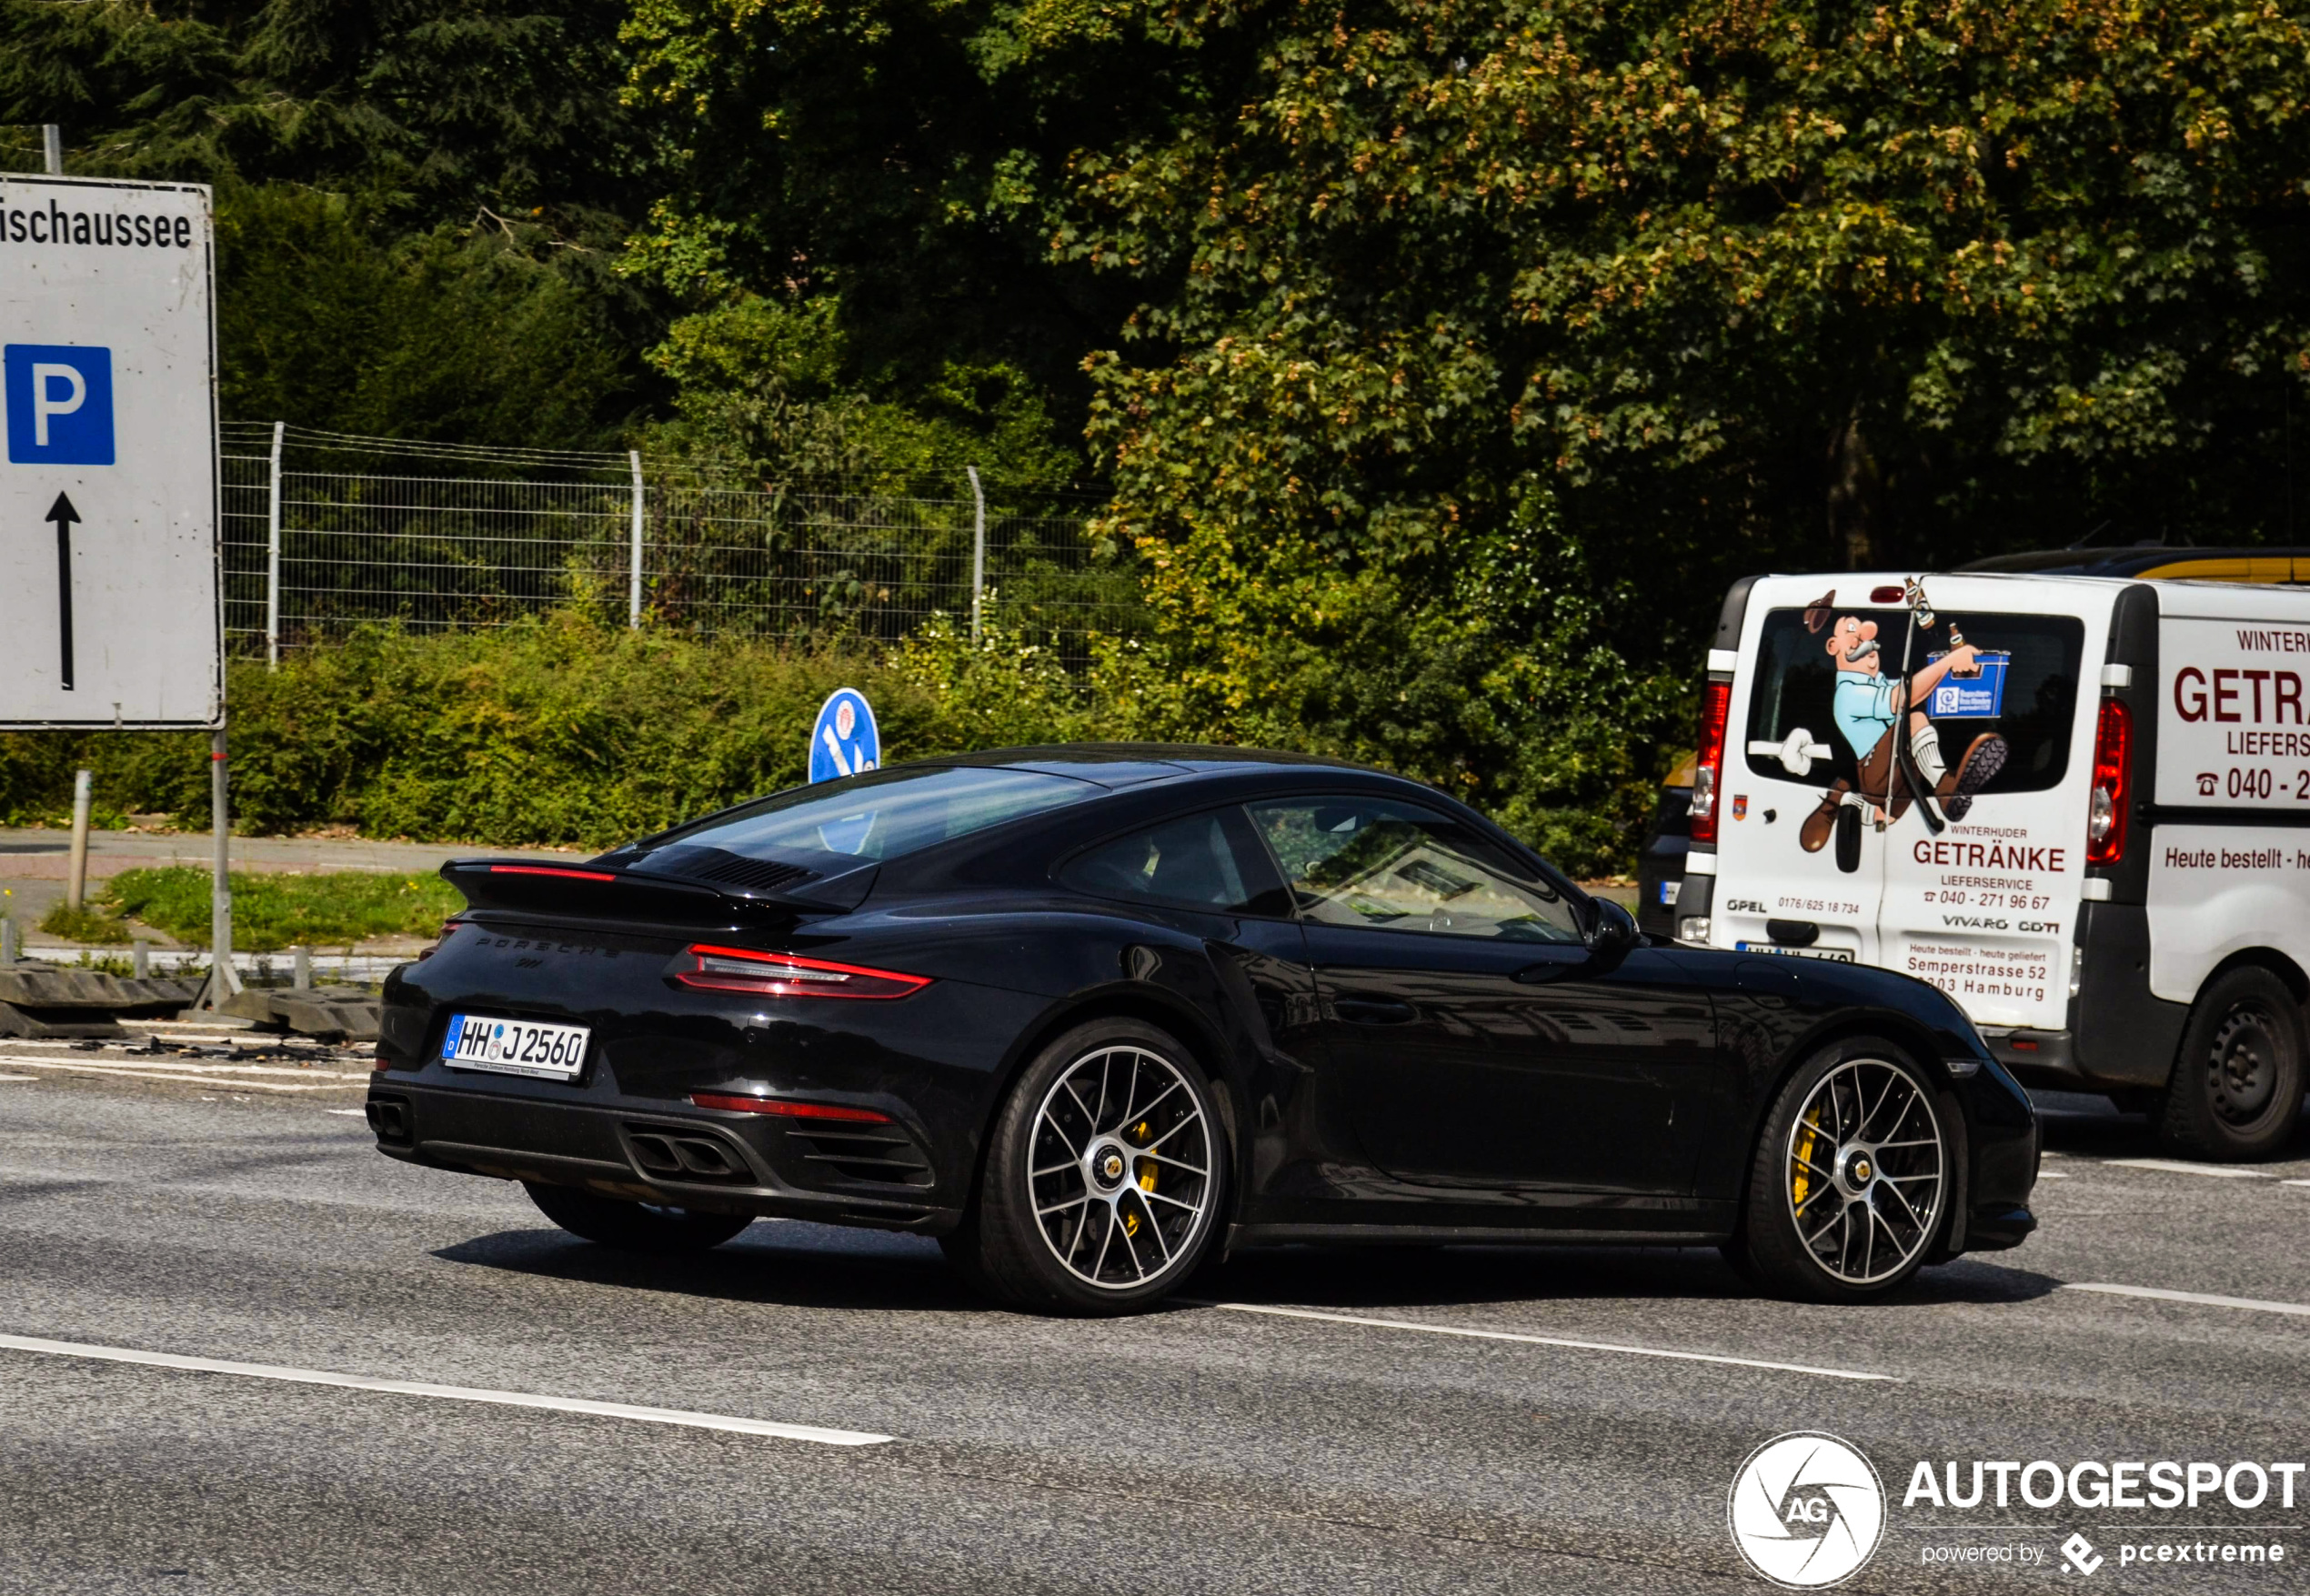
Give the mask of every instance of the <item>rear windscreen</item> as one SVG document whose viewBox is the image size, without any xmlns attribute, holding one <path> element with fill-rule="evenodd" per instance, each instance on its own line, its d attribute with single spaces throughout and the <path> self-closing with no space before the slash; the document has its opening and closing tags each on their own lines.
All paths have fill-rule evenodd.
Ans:
<svg viewBox="0 0 2310 1596">
<path fill-rule="evenodd" d="M 1823 607 L 1769 611 L 1758 648 L 1745 742 L 1747 767 L 1753 774 L 1826 787 L 1838 780 L 1857 785 L 1862 767 L 1890 728 L 1910 738 L 1915 713 L 1923 713 L 1947 768 L 1957 771 L 1981 738 L 2000 737 L 2005 745 L 2003 767 L 1980 790 L 1992 793 L 2043 790 L 2058 785 L 2066 771 L 2077 699 L 2084 627 L 2076 617 L 1939 611 L 1929 629 L 1903 608 Z M 1958 669 L 1942 667 L 1954 647 L 1952 634 L 1979 655 Z"/>
<path fill-rule="evenodd" d="M 743 858 L 797 863 L 824 873 L 849 864 L 887 860 L 998 824 L 1099 796 L 1106 789 L 1071 778 L 1004 768 L 906 767 L 791 789 L 604 856 L 622 865 L 668 848 L 711 849 Z"/>
</svg>

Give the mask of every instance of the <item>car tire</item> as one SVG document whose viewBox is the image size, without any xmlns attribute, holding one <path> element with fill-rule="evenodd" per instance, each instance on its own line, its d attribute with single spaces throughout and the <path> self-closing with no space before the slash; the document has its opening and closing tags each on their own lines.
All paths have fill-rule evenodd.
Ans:
<svg viewBox="0 0 2310 1596">
<path fill-rule="evenodd" d="M 1147 1308 L 1192 1275 L 1211 1248 L 1227 1196 L 1227 1146 L 1211 1085 L 1187 1049 L 1165 1030 L 1119 1017 L 1077 1026 L 1041 1049 L 1021 1074 L 994 1118 L 974 1209 L 949 1243 L 966 1277 L 1010 1304 L 1039 1311 L 1110 1316 Z"/>
<path fill-rule="evenodd" d="M 1783 1084 L 1767 1115 L 1755 1149 L 1740 1231 L 1726 1254 L 1746 1265 L 1743 1271 L 1772 1290 L 1802 1300 L 1849 1303 L 1878 1300 L 1912 1278 L 1947 1230 L 1949 1204 L 1957 1187 L 1949 1120 L 1956 1108 L 1899 1048 L 1883 1038 L 1856 1037 L 1833 1044 L 1804 1061 Z"/>
<path fill-rule="evenodd" d="M 537 1207 L 558 1227 L 584 1240 L 622 1250 L 654 1253 L 705 1251 L 733 1238 L 750 1224 L 752 1216 L 688 1210 L 610 1198 L 572 1187 L 524 1182 L 525 1189 Z"/>
<path fill-rule="evenodd" d="M 2192 1009 L 2156 1119 L 2162 1139 L 2177 1149 L 2217 1160 L 2241 1161 L 2274 1158 L 2292 1140 L 2304 1093 L 2305 1018 L 2303 1009 L 2285 982 L 2266 969 L 2250 966 L 2233 969 L 2207 985 Z"/>
</svg>

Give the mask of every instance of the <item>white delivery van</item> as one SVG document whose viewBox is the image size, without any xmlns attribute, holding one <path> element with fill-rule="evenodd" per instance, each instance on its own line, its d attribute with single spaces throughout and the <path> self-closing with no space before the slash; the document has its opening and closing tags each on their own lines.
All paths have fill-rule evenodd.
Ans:
<svg viewBox="0 0 2310 1596">
<path fill-rule="evenodd" d="M 1729 592 L 1708 663 L 1686 878 L 1675 908 L 1680 939 L 1752 953 L 1873 963 L 1935 984 L 1963 1005 L 1997 1056 L 2027 1083 L 2104 1093 L 2150 1112 L 2170 1141 L 2206 1156 L 2236 1159 L 2272 1155 L 2290 1139 L 2303 1099 L 2310 976 L 2310 588 L 2235 580 L 2144 579 L 2025 572 L 1775 576 L 1743 580 Z"/>
</svg>

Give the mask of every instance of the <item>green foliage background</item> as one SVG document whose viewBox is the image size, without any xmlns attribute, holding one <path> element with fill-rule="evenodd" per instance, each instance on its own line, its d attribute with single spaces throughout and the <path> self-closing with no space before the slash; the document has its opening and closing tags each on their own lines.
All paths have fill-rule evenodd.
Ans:
<svg viewBox="0 0 2310 1596">
<path fill-rule="evenodd" d="M 1145 559 L 1147 626 L 1060 665 L 1017 638 L 976 653 L 942 633 L 857 667 L 935 742 L 1080 733 L 1259 742 L 1348 754 L 1443 784 L 1587 868 L 1624 860 L 1650 786 L 1672 758 L 1718 595 L 1756 569 L 1923 568 L 2088 536 L 2253 545 L 2297 539 L 2295 418 L 2310 396 L 2310 18 L 2274 0 L 593 0 L 544 13 L 515 0 L 0 0 L 0 121 L 65 123 L 75 168 L 218 184 L 227 413 L 353 431 L 536 447 L 626 445 L 757 476 L 907 487 L 974 465 L 1026 489 L 1094 480 L 1108 502 L 1095 536 Z M 255 825 L 319 812 L 383 828 L 497 839 L 598 836 L 769 780 L 778 748 L 829 657 L 710 649 L 672 666 L 748 684 L 761 704 L 654 682 L 633 642 L 543 629 L 497 642 L 374 639 L 266 682 L 234 679 L 246 735 Z M 633 697 L 548 687 L 533 662 L 580 647 Z M 15 742 L 0 788 L 46 804 L 59 753 Z M 461 792 L 441 774 L 477 760 L 491 778 Z"/>
</svg>

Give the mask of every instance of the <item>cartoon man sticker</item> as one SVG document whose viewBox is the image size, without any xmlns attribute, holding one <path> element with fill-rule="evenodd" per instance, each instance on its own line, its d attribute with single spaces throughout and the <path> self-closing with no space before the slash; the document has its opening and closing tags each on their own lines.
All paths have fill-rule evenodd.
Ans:
<svg viewBox="0 0 2310 1596">
<path fill-rule="evenodd" d="M 1877 623 L 1851 614 L 1835 616 L 1833 589 L 1806 607 L 1806 628 L 1817 637 L 1826 630 L 1824 647 L 1836 672 L 1832 714 L 1836 727 L 1859 763 L 1858 788 L 1839 778 L 1800 828 L 1800 842 L 1807 852 L 1817 852 L 1830 841 L 1838 808 L 1849 804 L 1868 809 L 1879 828 L 1899 819 L 1914 802 L 1912 781 L 1920 778 L 1941 811 L 1951 822 L 1964 818 L 1976 794 L 2002 769 L 2010 751 L 2004 738 L 1992 731 L 1974 738 L 1953 771 L 1947 769 L 1936 731 L 1920 705 L 1946 676 L 1972 673 L 1980 650 L 1962 642 L 1899 682 L 1883 674 Z M 1905 725 L 1909 761 L 1897 759 L 1895 737 Z"/>
</svg>

